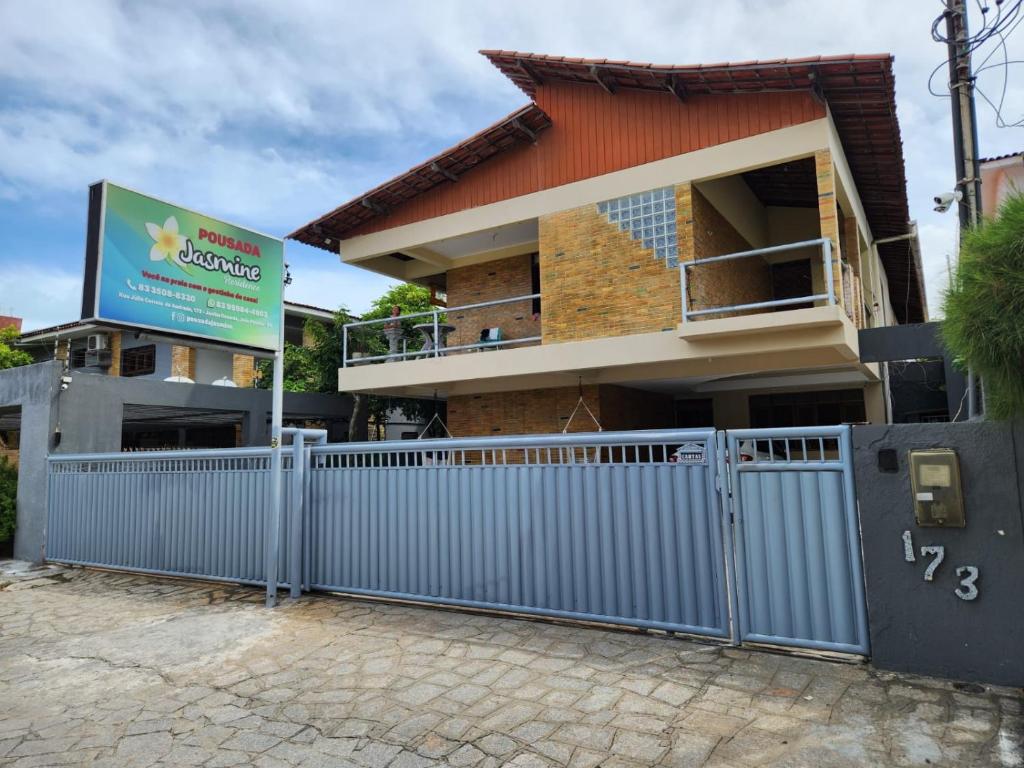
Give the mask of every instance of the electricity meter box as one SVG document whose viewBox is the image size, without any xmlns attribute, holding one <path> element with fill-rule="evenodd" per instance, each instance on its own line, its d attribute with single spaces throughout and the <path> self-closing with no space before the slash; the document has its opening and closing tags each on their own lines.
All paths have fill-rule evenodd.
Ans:
<svg viewBox="0 0 1024 768">
<path fill-rule="evenodd" d="M 909 459 L 916 523 L 922 527 L 964 528 L 966 524 L 958 456 L 954 450 L 948 449 L 909 450 Z"/>
</svg>

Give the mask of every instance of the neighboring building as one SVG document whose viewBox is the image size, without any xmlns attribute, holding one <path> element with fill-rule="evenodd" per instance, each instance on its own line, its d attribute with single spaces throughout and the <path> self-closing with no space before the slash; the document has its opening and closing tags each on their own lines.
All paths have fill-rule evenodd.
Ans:
<svg viewBox="0 0 1024 768">
<path fill-rule="evenodd" d="M 34 354 L 37 362 L 60 361 L 65 381 L 58 398 L 60 440 L 53 448 L 87 451 L 145 450 L 167 448 L 215 448 L 265 444 L 269 441 L 271 392 L 255 389 L 256 359 L 251 355 L 190 343 L 188 338 L 128 331 L 83 320 L 24 333 L 17 344 Z M 352 399 L 335 394 L 285 393 L 283 418 L 288 426 L 313 426 L 327 428 L 332 441 L 346 440 Z M 25 387 L 24 376 L 0 375 L 0 452 L 13 453 L 20 441 L 22 415 L 15 405 Z M 335 315 L 327 309 L 285 301 L 285 340 L 296 345 L 307 345 L 306 320 L 331 321 Z M 49 371 L 41 369 L 32 373 L 41 382 L 48 381 Z"/>
<path fill-rule="evenodd" d="M 341 391 L 447 398 L 447 424 L 454 436 L 555 432 L 564 429 L 580 395 L 603 429 L 625 429 L 679 426 L 758 427 L 886 420 L 886 400 L 879 365 L 859 362 L 857 329 L 925 321 L 927 314 L 916 231 L 909 220 L 900 135 L 895 109 L 892 58 L 888 55 L 827 57 L 705 66 L 662 66 L 486 50 L 483 54 L 528 95 L 530 103 L 465 141 L 300 228 L 290 237 L 340 254 L 343 262 L 445 293 L 447 309 L 438 322 L 444 348 L 423 352 L 407 336 L 385 356 L 366 352 L 365 336 L 386 326 L 349 326 L 346 365 L 338 372 Z M 570 428 L 595 429 L 582 408 Z M 425 338 L 433 337 L 432 318 L 414 319 Z M 704 263 L 716 256 L 752 252 L 740 258 Z"/>
<path fill-rule="evenodd" d="M 994 216 L 1003 202 L 1012 194 L 1024 193 L 1024 151 L 991 158 L 980 159 L 980 170 L 982 185 L 982 214 L 989 217 Z"/>
<path fill-rule="evenodd" d="M 22 318 L 4 315 L 0 315 L 0 329 L 11 327 L 13 327 L 20 332 L 22 325 Z"/>
<path fill-rule="evenodd" d="M 24 332 L 17 344 L 33 353 L 37 361 L 56 359 L 68 360 L 69 371 L 103 374 L 116 377 L 182 381 L 186 379 L 192 383 L 247 387 L 255 386 L 256 361 L 253 356 L 210 347 L 190 345 L 184 338 L 170 339 L 165 335 L 123 330 L 86 321 L 75 322 Z M 335 314 L 327 309 L 285 301 L 285 341 L 301 347 L 308 343 L 304 325 L 308 319 L 330 322 Z"/>
</svg>

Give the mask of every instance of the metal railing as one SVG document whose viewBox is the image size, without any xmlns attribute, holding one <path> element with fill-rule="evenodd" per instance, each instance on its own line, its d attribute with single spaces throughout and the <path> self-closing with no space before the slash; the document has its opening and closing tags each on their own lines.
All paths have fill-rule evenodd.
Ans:
<svg viewBox="0 0 1024 768">
<path fill-rule="evenodd" d="M 737 311 L 766 309 L 826 300 L 830 306 L 836 304 L 836 297 L 833 279 L 832 244 L 830 238 L 817 239 L 767 247 L 706 258 L 696 261 L 680 262 L 680 272 L 682 317 L 683 323 L 692 318 Z M 825 293 L 803 296 L 695 310 L 689 310 L 687 270 L 710 264 L 750 257 L 767 255 L 816 246 L 821 249 L 826 287 Z"/>
<path fill-rule="evenodd" d="M 490 349 L 540 342 L 541 336 L 478 342 L 449 346 L 445 342 L 446 331 L 442 336 L 442 331 L 446 325 L 440 316 L 452 313 L 540 299 L 541 293 L 525 295 L 461 306 L 438 308 L 434 310 L 378 319 L 353 322 L 343 325 L 342 355 L 343 367 L 348 367 L 352 362 L 357 364 L 395 360 L 404 360 L 425 357 L 441 357 L 453 352 Z M 391 349 L 387 354 L 355 357 L 350 356 L 350 329 L 372 326 L 383 326 L 382 333 L 386 333 L 389 326 L 401 332 L 401 321 L 429 317 L 432 328 L 430 339 L 424 339 L 424 347 L 417 350 L 407 349 L 408 337 L 396 335 L 396 342 L 402 342 L 402 350 Z"/>
</svg>

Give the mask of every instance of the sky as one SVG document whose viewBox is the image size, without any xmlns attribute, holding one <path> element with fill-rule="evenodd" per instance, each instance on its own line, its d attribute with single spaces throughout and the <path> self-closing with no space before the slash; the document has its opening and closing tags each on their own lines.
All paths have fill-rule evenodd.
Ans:
<svg viewBox="0 0 1024 768">
<path fill-rule="evenodd" d="M 273 0 L 130 2 L 111 0 L 0 0 L 0 232 L 0 313 L 24 317 L 26 330 L 72 320 L 79 316 L 88 184 L 103 178 L 280 237 L 527 103 L 527 98 L 476 51 L 483 48 L 680 64 L 831 54 L 892 52 L 895 56 L 897 103 L 904 144 L 911 214 L 919 223 L 930 308 L 935 315 L 956 239 L 956 212 L 935 213 L 931 198 L 954 187 L 949 100 L 928 94 L 928 74 L 945 60 L 945 47 L 930 38 L 931 21 L 941 12 L 940 0 L 818 0 L 647 2 L 520 0 L 514 3 Z M 334 254 L 289 241 L 286 252 L 294 279 L 286 297 L 303 303 L 362 312 L 392 281 L 340 263 Z M 994 110 L 982 101 L 978 105 L 981 155 L 992 156 L 1024 149 L 1024 128 L 997 128 Z M 1024 65 L 1009 67 L 1003 113 L 1008 123 L 1024 115 Z M 997 66 L 979 73 L 979 87 L 997 102 L 1006 70 Z M 1009 59 L 1024 59 L 1024 30 L 1006 40 Z M 945 90 L 945 69 L 940 68 L 933 87 Z M 972 25 L 980 24 L 979 8 L 972 3 Z"/>
</svg>

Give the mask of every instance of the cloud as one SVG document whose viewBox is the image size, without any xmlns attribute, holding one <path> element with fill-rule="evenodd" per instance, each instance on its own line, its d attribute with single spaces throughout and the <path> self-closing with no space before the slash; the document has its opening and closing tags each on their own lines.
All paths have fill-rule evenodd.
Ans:
<svg viewBox="0 0 1024 768">
<path fill-rule="evenodd" d="M 23 264 L 5 265 L 0 271 L 0 314 L 11 314 L 23 318 L 23 329 L 30 330 L 46 327 L 75 320 L 80 316 L 82 280 L 80 272 Z"/>
<path fill-rule="evenodd" d="M 332 265 L 316 266 L 307 262 L 298 267 L 294 248 L 289 244 L 288 259 L 292 266 L 293 284 L 286 289 L 286 299 L 334 310 L 344 307 L 357 315 L 369 310 L 371 302 L 399 281 L 389 278 L 348 265 L 342 264 L 336 259 Z"/>
<path fill-rule="evenodd" d="M 0 3 L 0 200 L 34 206 L 49 216 L 84 215 L 84 187 L 99 178 L 108 178 L 261 230 L 283 234 L 489 123 L 527 99 L 475 52 L 482 47 L 673 63 L 691 63 L 879 51 L 895 52 L 898 111 L 902 126 L 911 212 L 920 224 L 931 305 L 937 307 L 936 282 L 955 237 L 954 215 L 931 212 L 931 197 L 954 186 L 949 102 L 927 94 L 927 79 L 946 51 L 927 34 L 939 3 L 781 1 L 773 3 L 579 0 L 467 4 L 458 0 L 425 2 L 326 3 L 319 0 L 229 0 L 221 3 L 40 0 L 32 3 Z M 978 104 L 983 155 L 1020 150 L 1016 133 L 996 128 L 991 108 Z M 1004 111 L 1011 120 L 1024 109 L 1020 67 L 1010 75 Z M 1002 69 L 983 71 L 978 81 L 991 98 L 1000 95 Z M 302 280 L 302 290 L 317 291 L 321 281 Z M 80 254 L 81 242 L 64 242 L 66 252 Z M 0 264 L 18 258 L 0 249 Z M 941 69 L 933 84 L 942 89 L 945 76 Z M 355 277 L 336 280 L 339 291 Z"/>
</svg>

